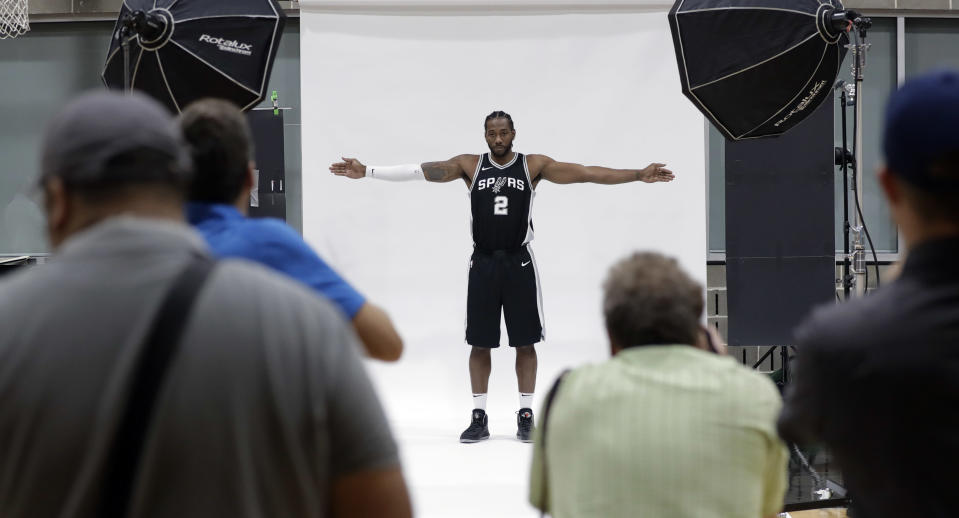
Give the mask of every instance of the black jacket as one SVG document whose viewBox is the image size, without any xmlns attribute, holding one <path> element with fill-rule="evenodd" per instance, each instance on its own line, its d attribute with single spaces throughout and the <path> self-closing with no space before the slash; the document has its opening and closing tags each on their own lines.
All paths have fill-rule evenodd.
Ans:
<svg viewBox="0 0 959 518">
<path fill-rule="evenodd" d="M 822 443 L 832 450 L 841 468 L 849 491 L 862 518 L 907 517 L 951 517 L 959 515 L 959 406 L 959 238 L 925 243 L 910 252 L 899 279 L 864 299 L 816 310 L 797 330 L 797 361 L 778 426 L 783 439 L 801 444 Z"/>
</svg>

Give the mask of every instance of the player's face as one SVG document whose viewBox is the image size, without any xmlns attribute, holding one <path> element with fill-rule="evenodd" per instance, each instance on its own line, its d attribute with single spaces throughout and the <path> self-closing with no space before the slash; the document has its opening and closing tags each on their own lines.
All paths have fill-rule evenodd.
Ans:
<svg viewBox="0 0 959 518">
<path fill-rule="evenodd" d="M 510 153 L 515 135 L 515 131 L 510 128 L 509 121 L 505 118 L 499 118 L 486 121 L 486 130 L 485 137 L 489 148 L 494 157 L 503 157 Z"/>
</svg>

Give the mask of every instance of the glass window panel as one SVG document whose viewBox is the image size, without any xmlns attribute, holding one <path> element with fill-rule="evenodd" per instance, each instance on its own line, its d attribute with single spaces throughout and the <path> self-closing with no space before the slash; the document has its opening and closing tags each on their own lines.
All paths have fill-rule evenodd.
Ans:
<svg viewBox="0 0 959 518">
<path fill-rule="evenodd" d="M 708 230 L 709 242 L 709 252 L 724 253 L 726 249 L 725 230 L 725 163 L 724 159 L 725 147 L 725 137 L 709 122 L 708 143 L 708 166 L 709 226 Z"/>
<path fill-rule="evenodd" d="M 946 68 L 959 69 L 959 19 L 940 19 L 910 18 L 905 21 L 906 37 L 906 78 L 937 68 Z"/>
<path fill-rule="evenodd" d="M 0 111 L 3 115 L 0 127 L 0 249 L 0 254 L 34 254 L 48 252 L 42 209 L 30 194 L 38 174 L 40 141 L 47 121 L 67 102 L 78 93 L 103 86 L 99 76 L 105 59 L 113 23 L 33 23 L 30 32 L 18 38 L 3 41 L 0 45 L 0 90 L 5 93 L 0 99 Z"/>
</svg>

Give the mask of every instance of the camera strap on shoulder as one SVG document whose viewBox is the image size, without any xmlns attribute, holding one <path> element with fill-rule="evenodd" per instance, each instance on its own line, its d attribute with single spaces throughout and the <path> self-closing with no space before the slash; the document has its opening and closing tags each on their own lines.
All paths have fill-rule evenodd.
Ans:
<svg viewBox="0 0 959 518">
<path fill-rule="evenodd" d="M 100 495 L 98 516 L 102 518 L 120 518 L 127 515 L 136 485 L 137 476 L 146 439 L 156 404 L 169 367 L 175 359 L 181 344 L 183 331 L 189 319 L 195 301 L 215 265 L 214 261 L 206 257 L 195 257 L 178 276 L 164 298 L 144 340 L 144 345 L 133 369 L 126 400 L 123 406 L 112 444 L 106 460 L 103 489 Z"/>
</svg>

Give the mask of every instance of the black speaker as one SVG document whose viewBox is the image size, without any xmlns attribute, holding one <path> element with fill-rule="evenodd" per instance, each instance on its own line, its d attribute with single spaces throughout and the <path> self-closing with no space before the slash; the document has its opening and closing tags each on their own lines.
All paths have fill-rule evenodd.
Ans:
<svg viewBox="0 0 959 518">
<path fill-rule="evenodd" d="M 726 142 L 725 151 L 726 183 L 725 188 L 728 324 L 729 345 L 787 345 L 793 342 L 792 330 L 814 305 L 832 300 L 835 296 L 834 164 L 833 107 L 829 102 L 823 104 L 804 122 L 778 138 Z"/>
</svg>

